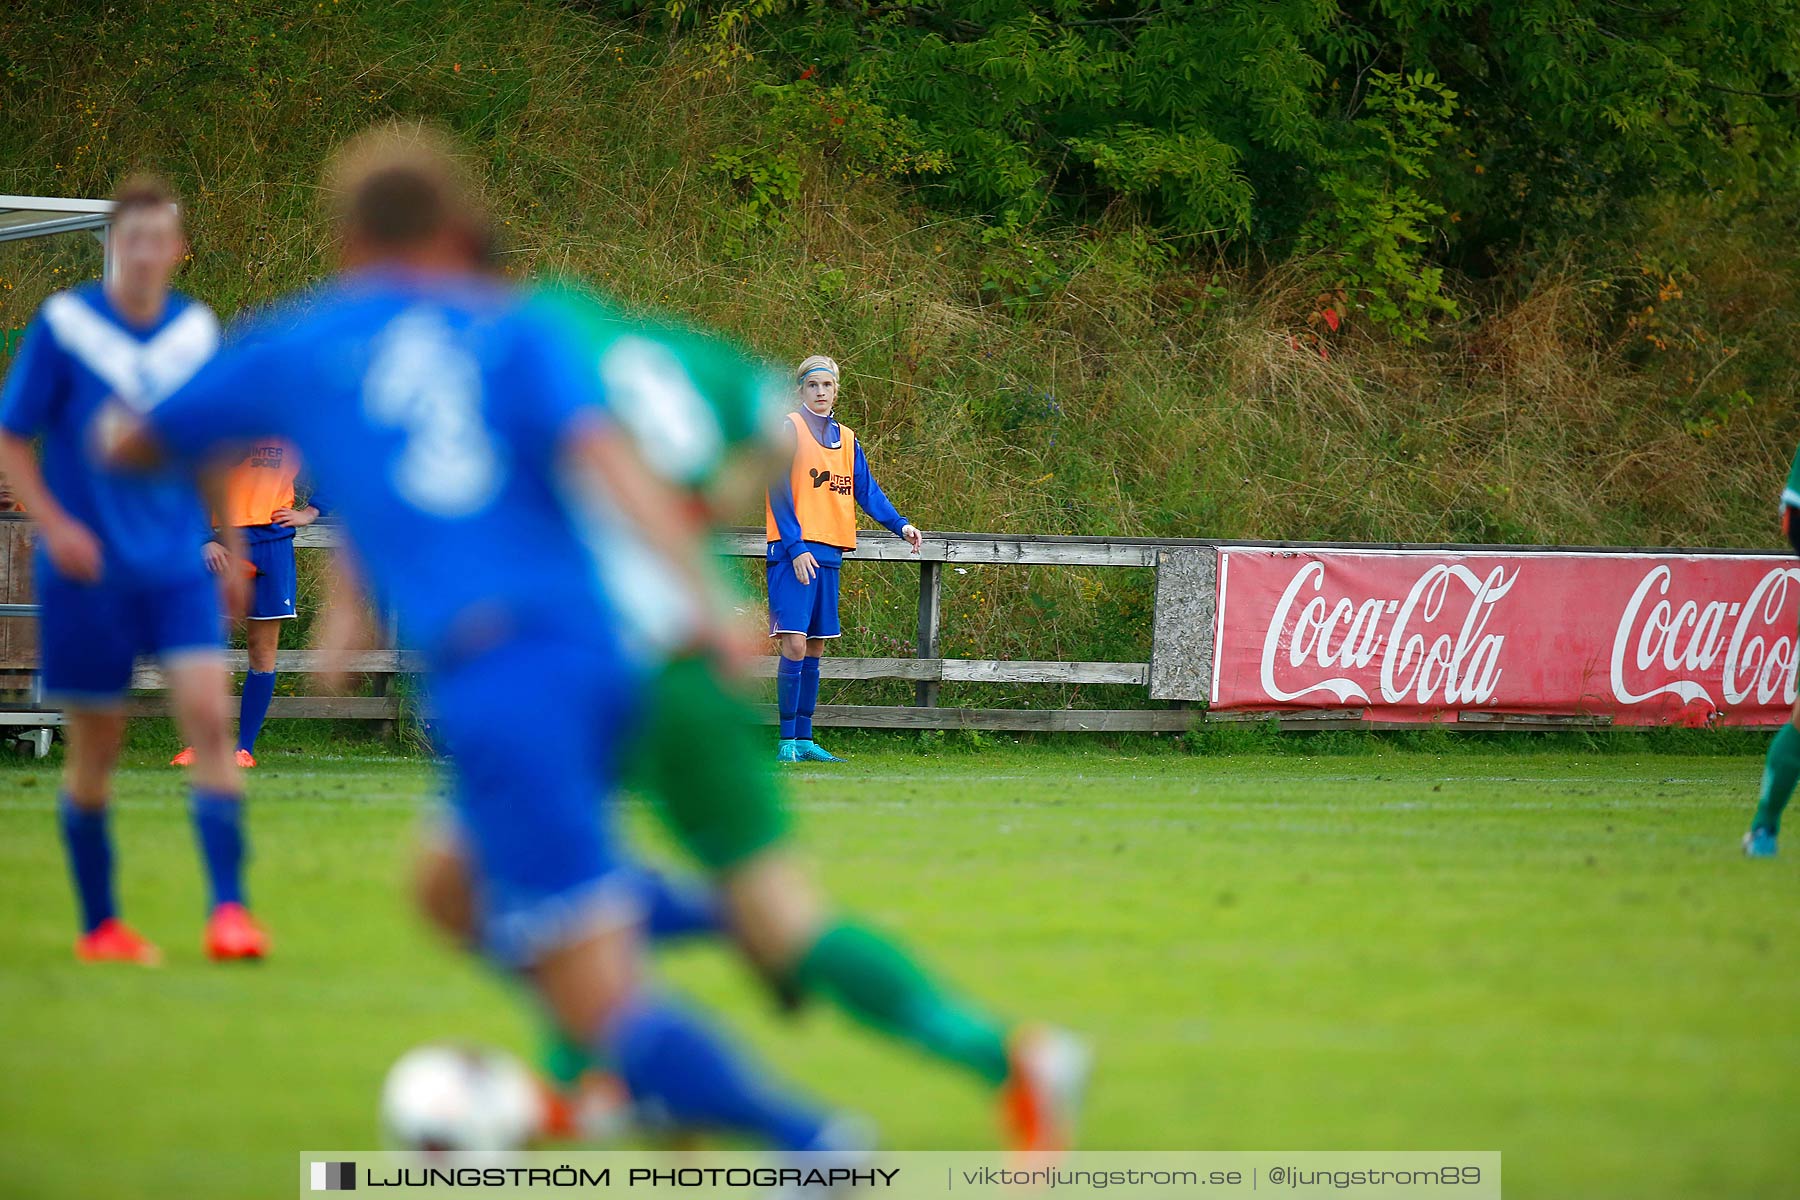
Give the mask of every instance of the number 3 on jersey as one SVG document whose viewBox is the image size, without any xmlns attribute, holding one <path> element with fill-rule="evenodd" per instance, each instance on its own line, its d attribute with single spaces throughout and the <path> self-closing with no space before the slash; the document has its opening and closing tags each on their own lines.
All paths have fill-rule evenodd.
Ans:
<svg viewBox="0 0 1800 1200">
<path fill-rule="evenodd" d="M 491 503 L 504 483 L 504 470 L 483 419 L 479 363 L 456 339 L 439 313 L 415 307 L 397 316 L 377 339 L 363 386 L 363 405 L 371 421 L 401 430 L 406 442 L 391 467 L 393 483 L 401 496 L 425 513 L 451 519 L 473 515 Z"/>
</svg>

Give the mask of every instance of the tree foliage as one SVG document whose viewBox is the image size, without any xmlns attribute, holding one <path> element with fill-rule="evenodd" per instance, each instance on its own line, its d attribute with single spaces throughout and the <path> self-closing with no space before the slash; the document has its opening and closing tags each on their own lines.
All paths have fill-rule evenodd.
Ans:
<svg viewBox="0 0 1800 1200">
<path fill-rule="evenodd" d="M 621 8 L 704 30 L 715 63 L 754 59 L 783 86 L 804 82 L 857 96 L 867 123 L 891 122 L 898 135 L 883 170 L 916 178 L 938 202 L 1018 227 L 1046 219 L 1083 222 L 1121 205 L 1168 236 L 1282 252 L 1317 245 L 1341 255 L 1346 279 L 1373 316 L 1415 332 L 1431 313 L 1447 311 L 1438 270 L 1448 264 L 1479 273 L 1501 269 L 1514 247 L 1602 220 L 1619 202 L 1653 190 L 1742 203 L 1795 183 L 1795 143 L 1800 117 L 1800 0 L 1373 0 L 661 0 L 625 2 Z M 779 137 L 801 132 L 784 120 Z"/>
</svg>

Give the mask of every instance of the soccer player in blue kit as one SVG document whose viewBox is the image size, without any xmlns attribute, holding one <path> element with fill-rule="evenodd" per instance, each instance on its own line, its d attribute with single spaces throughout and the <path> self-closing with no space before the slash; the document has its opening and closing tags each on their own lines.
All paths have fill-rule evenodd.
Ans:
<svg viewBox="0 0 1800 1200">
<path fill-rule="evenodd" d="M 205 948 L 214 960 L 262 958 L 267 939 L 244 905 L 243 785 L 232 756 L 218 589 L 201 556 L 210 524 L 192 478 L 170 472 L 138 477 L 114 471 L 96 461 L 92 423 L 108 402 L 141 412 L 192 375 L 215 350 L 219 333 L 212 312 L 169 288 L 186 250 L 179 213 L 168 186 L 151 177 L 133 177 L 115 195 L 110 246 L 115 266 L 110 280 L 58 293 L 44 303 L 0 392 L 0 468 L 37 524 L 36 582 L 44 690 L 67 711 L 67 754 L 58 806 L 62 833 L 82 916 L 76 955 L 87 961 L 158 962 L 159 950 L 119 919 L 108 802 L 126 720 L 124 702 L 136 655 L 155 656 L 166 674 L 175 719 L 195 752 L 190 784 L 193 820 L 212 889 Z M 42 467 L 32 447 L 33 437 L 42 438 Z"/>
<path fill-rule="evenodd" d="M 739 1132 L 786 1150 L 850 1149 L 849 1123 L 774 1089 L 700 1019 L 641 981 L 641 899 L 602 797 L 614 787 L 616 747 L 632 710 L 637 680 L 619 642 L 580 512 L 595 495 L 605 495 L 698 586 L 702 555 L 596 403 L 597 383 L 558 325 L 536 318 L 517 295 L 478 274 L 488 224 L 447 149 L 417 129 L 366 133 L 342 153 L 331 180 L 346 273 L 302 301 L 258 321 L 181 390 L 148 412 L 111 409 L 106 442 L 116 460 L 143 467 L 170 455 L 189 462 L 265 434 L 294 443 L 333 502 L 367 585 L 398 616 L 403 641 L 424 657 L 436 735 L 452 768 L 455 815 L 473 851 L 483 952 L 531 982 L 562 1029 L 615 1067 L 637 1104 L 681 1126 Z M 494 733 L 501 728 L 531 729 L 534 743 L 523 755 Z"/>
</svg>

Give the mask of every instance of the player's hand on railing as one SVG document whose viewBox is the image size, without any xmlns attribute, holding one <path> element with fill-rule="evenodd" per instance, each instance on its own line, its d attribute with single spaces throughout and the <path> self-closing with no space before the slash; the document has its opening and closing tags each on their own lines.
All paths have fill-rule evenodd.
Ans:
<svg viewBox="0 0 1800 1200">
<path fill-rule="evenodd" d="M 272 524 L 287 528 L 300 528 L 312 524 L 318 517 L 318 510 L 310 505 L 302 509 L 278 508 L 271 513 Z"/>
<path fill-rule="evenodd" d="M 82 523 L 72 518 L 66 517 L 59 520 L 41 523 L 40 530 L 46 553 L 59 574 L 74 581 L 86 583 L 98 582 L 102 578 L 104 562 L 101 544 L 95 535 Z"/>
<path fill-rule="evenodd" d="M 819 569 L 819 565 L 814 555 L 808 551 L 804 551 L 793 559 L 793 569 L 797 579 L 803 585 L 811 584 Z"/>
<path fill-rule="evenodd" d="M 231 561 L 231 556 L 225 546 L 216 541 L 209 541 L 202 546 L 203 560 L 209 572 L 215 575 L 223 575 Z"/>
<path fill-rule="evenodd" d="M 901 536 L 912 548 L 912 553 L 918 554 L 922 546 L 923 536 L 921 531 L 909 523 L 903 526 Z"/>
</svg>

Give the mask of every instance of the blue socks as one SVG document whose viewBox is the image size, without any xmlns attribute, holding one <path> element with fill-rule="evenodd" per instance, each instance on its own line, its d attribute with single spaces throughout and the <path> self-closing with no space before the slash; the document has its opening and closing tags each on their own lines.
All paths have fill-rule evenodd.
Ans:
<svg viewBox="0 0 1800 1200">
<path fill-rule="evenodd" d="M 820 688 L 820 658 L 810 656 L 803 659 L 800 664 L 799 689 L 793 737 L 803 740 L 810 740 L 813 734 L 812 723 Z"/>
<path fill-rule="evenodd" d="M 113 887 L 114 862 L 107 809 L 86 809 L 76 806 L 66 794 L 59 797 L 59 823 L 80 908 L 83 932 L 90 932 L 117 913 Z M 192 812 L 198 840 L 211 884 L 212 903 L 243 902 L 241 871 L 245 848 L 241 824 L 241 799 L 232 795 L 195 789 L 192 796 Z"/>
<path fill-rule="evenodd" d="M 59 795 L 59 823 L 81 912 L 83 933 L 89 933 L 116 914 L 113 886 L 113 855 L 109 830 L 108 812 L 105 808 L 87 809 L 76 806 L 67 794 Z"/>
<path fill-rule="evenodd" d="M 192 815 L 200 848 L 210 881 L 213 907 L 227 903 L 243 903 L 242 865 L 245 854 L 245 840 L 242 829 L 242 796 L 193 788 L 191 800 Z"/>
<path fill-rule="evenodd" d="M 252 753 L 263 725 L 275 690 L 276 672 L 260 672 L 252 670 L 246 674 L 240 704 L 238 748 Z"/>
<path fill-rule="evenodd" d="M 797 1151 L 817 1147 L 828 1118 L 765 1084 L 754 1065 L 736 1057 L 718 1035 L 685 1010 L 662 998 L 640 997 L 608 1024 L 597 1046 L 602 1061 L 613 1062 L 635 1102 L 646 1111 L 674 1124 L 750 1134 L 778 1149 Z"/>
<path fill-rule="evenodd" d="M 797 661 L 782 657 L 778 659 L 777 682 L 777 696 L 780 719 L 780 736 L 782 740 L 811 740 L 813 733 L 812 725 L 820 688 L 820 658 L 809 656 Z"/>
<path fill-rule="evenodd" d="M 797 735 L 796 728 L 803 674 L 803 663 L 810 660 L 793 661 L 783 656 L 778 659 L 777 682 L 777 698 L 780 717 L 780 737 L 784 740 L 794 739 Z"/>
</svg>

